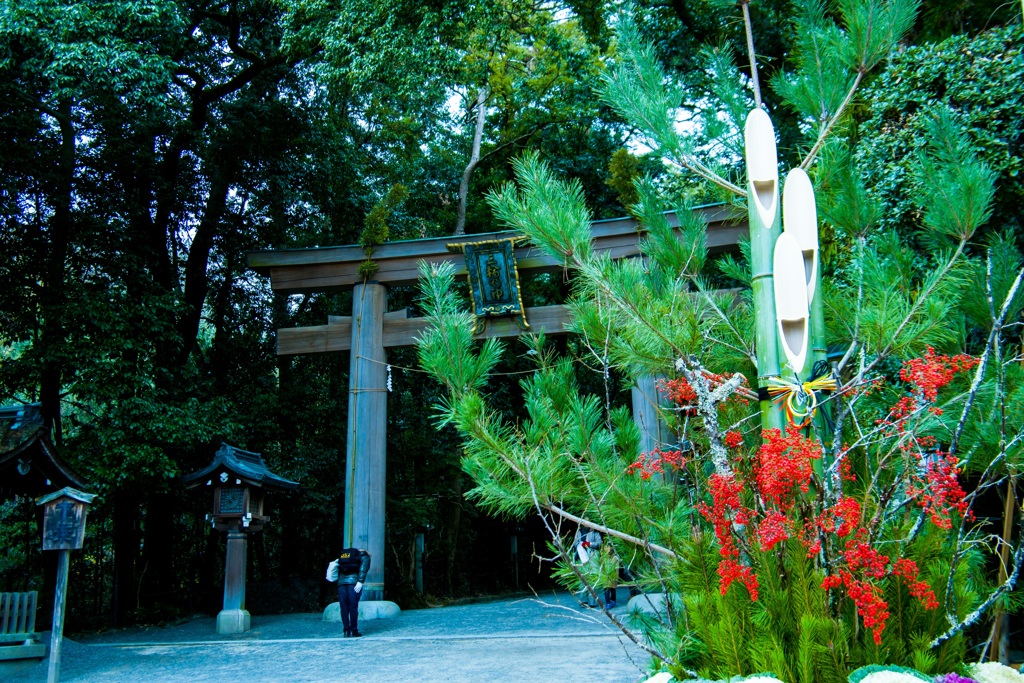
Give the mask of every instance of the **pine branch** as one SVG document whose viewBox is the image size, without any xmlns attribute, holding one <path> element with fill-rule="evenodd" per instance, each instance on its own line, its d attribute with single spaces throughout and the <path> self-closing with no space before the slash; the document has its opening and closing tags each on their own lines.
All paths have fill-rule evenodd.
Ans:
<svg viewBox="0 0 1024 683">
<path fill-rule="evenodd" d="M 859 345 L 859 339 L 861 319 L 860 313 L 864 299 L 864 274 L 863 263 L 865 243 L 865 239 L 863 235 L 857 236 L 857 249 L 858 253 L 857 260 L 857 272 L 858 276 L 857 283 L 857 295 L 855 311 L 854 330 L 851 336 L 851 344 L 841 360 L 837 366 L 837 372 L 841 373 L 845 366 Z"/>
<path fill-rule="evenodd" d="M 959 622 L 954 625 L 944 633 L 933 640 L 929 645 L 933 649 L 957 635 L 980 619 L 987 609 L 1006 593 L 1012 591 L 1019 577 L 1024 561 L 1024 541 L 1019 541 L 1014 555 L 1013 570 L 1004 583 L 999 586 L 981 605 Z"/>
<path fill-rule="evenodd" d="M 929 282 L 923 291 L 919 293 L 907 314 L 891 335 L 890 340 L 882 351 L 878 353 L 873 361 L 864 369 L 863 374 L 867 374 L 891 352 L 905 328 L 909 325 L 918 312 L 920 308 L 928 299 L 952 268 L 962 254 L 966 244 L 966 239 L 962 239 L 958 242 L 955 252 L 945 263 L 940 270 L 931 277 Z"/>
<path fill-rule="evenodd" d="M 665 88 L 665 75 L 650 45 L 642 43 L 630 14 L 621 14 L 618 27 L 619 51 L 623 62 L 606 76 L 602 98 L 622 115 L 625 119 L 644 131 L 661 155 L 702 178 L 740 197 L 746 197 L 746 191 L 716 173 L 680 145 L 680 137 L 673 125 L 672 110 L 678 106 L 680 92 L 668 93 Z"/>
<path fill-rule="evenodd" d="M 547 509 L 568 519 L 573 519 L 573 516 L 552 505 L 544 505 L 539 499 L 532 476 L 528 478 L 534 503 L 559 553 L 561 559 L 584 585 L 589 593 L 595 600 L 599 600 L 596 589 L 586 578 L 575 564 L 571 560 L 561 539 L 561 534 L 555 532 L 548 523 L 547 519 L 542 510 Z M 663 654 L 646 643 L 622 623 L 606 606 L 604 611 L 609 620 L 619 628 L 621 632 L 636 645 L 654 657 L 669 665 L 674 663 Z M 591 525 L 581 518 L 576 517 L 574 521 L 587 524 L 591 528 L 612 535 L 612 530 Z"/>
<path fill-rule="evenodd" d="M 800 168 L 807 170 L 811 165 L 835 126 L 838 122 L 851 102 L 856 91 L 864 75 L 864 71 L 858 70 L 853 83 L 837 110 L 821 130 L 817 139 L 808 154 L 800 165 Z"/>
<path fill-rule="evenodd" d="M 1012 302 L 1024 278 L 1024 268 L 1021 268 L 1009 290 L 997 317 L 993 321 L 993 325 L 990 331 L 984 351 L 980 359 L 966 402 L 951 440 L 949 450 L 950 456 L 955 454 L 970 411 L 972 407 L 984 376 L 993 349 L 996 344 Z M 991 280 L 991 254 L 988 260 L 989 283 L 987 296 L 991 307 L 992 303 Z"/>
<path fill-rule="evenodd" d="M 723 322 L 736 339 L 743 343 L 743 338 L 730 318 L 721 309 L 699 279 L 693 279 L 698 292 L 720 320 Z M 741 348 L 731 345 L 726 342 L 720 340 L 716 340 L 717 343 L 724 344 L 746 356 L 755 368 L 757 365 L 756 353 L 751 347 Z"/>
<path fill-rule="evenodd" d="M 589 527 L 593 529 L 640 547 L 645 548 L 674 559 L 678 559 L 678 555 L 673 551 L 660 545 L 652 543 L 646 540 L 625 533 L 607 526 L 598 524 L 585 518 L 572 514 L 555 505 L 542 503 L 541 506 L 545 509 L 569 520 Z"/>
</svg>

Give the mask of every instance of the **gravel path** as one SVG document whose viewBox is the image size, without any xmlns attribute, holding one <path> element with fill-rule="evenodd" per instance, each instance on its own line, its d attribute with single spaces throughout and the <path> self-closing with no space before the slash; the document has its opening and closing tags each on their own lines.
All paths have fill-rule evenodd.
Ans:
<svg viewBox="0 0 1024 683">
<path fill-rule="evenodd" d="M 394 618 L 360 622 L 363 639 L 342 639 L 340 624 L 323 622 L 320 614 L 253 616 L 250 632 L 232 636 L 217 636 L 214 618 L 197 618 L 176 626 L 132 629 L 63 641 L 61 681 L 93 683 L 140 681 L 243 683 L 344 681 L 350 683 L 409 681 L 420 683 L 556 682 L 561 683 L 634 683 L 642 679 L 649 657 L 617 632 L 599 612 L 580 609 L 572 598 L 563 594 L 530 599 L 407 611 Z M 38 664 L 0 673 L 5 683 L 40 683 L 46 680 L 46 660 Z"/>
</svg>

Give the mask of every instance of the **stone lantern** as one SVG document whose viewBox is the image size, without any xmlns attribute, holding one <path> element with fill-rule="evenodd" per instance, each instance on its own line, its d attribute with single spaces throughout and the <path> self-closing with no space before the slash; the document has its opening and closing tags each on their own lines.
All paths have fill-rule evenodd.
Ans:
<svg viewBox="0 0 1024 683">
<path fill-rule="evenodd" d="M 217 619 L 217 633 L 222 634 L 233 634 L 247 631 L 250 627 L 250 615 L 245 609 L 245 589 L 247 533 L 260 530 L 270 519 L 263 514 L 265 489 L 295 490 L 299 484 L 269 471 L 260 454 L 222 444 L 210 465 L 194 473 L 181 477 L 186 488 L 209 487 L 212 491 L 213 512 L 205 517 L 216 530 L 228 532 L 227 543 L 223 608 Z"/>
</svg>

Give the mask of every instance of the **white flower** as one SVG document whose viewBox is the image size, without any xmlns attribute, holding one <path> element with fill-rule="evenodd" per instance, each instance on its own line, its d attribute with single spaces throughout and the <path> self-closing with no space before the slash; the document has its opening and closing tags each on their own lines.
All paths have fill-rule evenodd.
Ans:
<svg viewBox="0 0 1024 683">
<path fill-rule="evenodd" d="M 1024 683 L 1024 675 L 1013 669 L 997 662 L 988 662 L 984 663 L 968 665 L 968 669 L 970 676 L 981 683 Z"/>
<path fill-rule="evenodd" d="M 868 675 L 861 679 L 860 683 L 921 683 L 921 678 L 908 674 L 895 671 L 877 671 Z"/>
</svg>

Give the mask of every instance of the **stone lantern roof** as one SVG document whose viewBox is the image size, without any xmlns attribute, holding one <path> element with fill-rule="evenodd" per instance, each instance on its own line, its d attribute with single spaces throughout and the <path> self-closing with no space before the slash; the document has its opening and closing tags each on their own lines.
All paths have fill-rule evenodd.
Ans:
<svg viewBox="0 0 1024 683">
<path fill-rule="evenodd" d="M 298 482 L 292 481 L 269 471 L 260 453 L 247 451 L 222 443 L 210 465 L 198 471 L 182 477 L 182 483 L 188 488 L 204 485 L 219 485 L 236 478 L 246 485 L 258 488 L 272 488 L 293 490 L 300 486 Z"/>
</svg>

